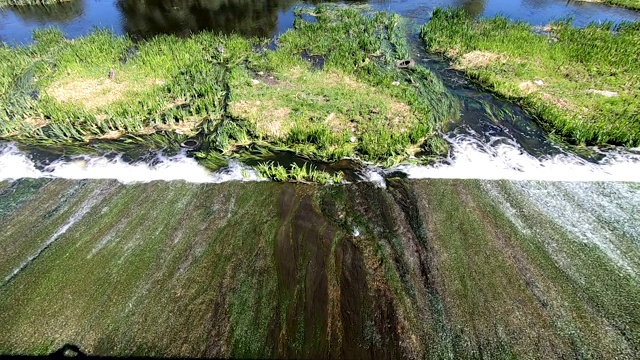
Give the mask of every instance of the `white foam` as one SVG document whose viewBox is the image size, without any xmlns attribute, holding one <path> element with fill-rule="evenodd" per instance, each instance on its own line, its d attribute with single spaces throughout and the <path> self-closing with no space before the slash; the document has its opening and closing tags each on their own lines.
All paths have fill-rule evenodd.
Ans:
<svg viewBox="0 0 640 360">
<path fill-rule="evenodd" d="M 396 171 L 404 172 L 411 178 L 444 178 L 457 179 L 575 181 L 615 181 L 640 182 L 640 149 L 619 150 L 600 153 L 604 158 L 598 163 L 589 162 L 577 156 L 567 153 L 537 158 L 524 151 L 518 143 L 504 138 L 494 138 L 487 142 L 478 141 L 479 136 L 463 135 L 447 135 L 451 148 L 450 157 L 444 162 L 429 166 L 402 165 L 389 169 L 369 168 L 362 171 L 362 180 L 372 182 L 381 187 L 385 187 L 384 174 Z M 30 159 L 13 144 L 0 145 L 0 181 L 24 178 L 105 179 L 115 179 L 123 183 L 181 180 L 194 183 L 217 183 L 229 181 L 256 181 L 263 180 L 252 168 L 231 160 L 227 168 L 212 172 L 202 166 L 194 159 L 183 153 L 168 158 L 159 154 L 153 164 L 143 162 L 127 163 L 118 157 L 110 159 L 105 157 L 77 156 L 68 160 L 58 160 L 40 171 Z"/>
<path fill-rule="evenodd" d="M 166 157 L 159 154 L 153 164 L 143 162 L 127 163 L 119 157 L 109 159 L 105 157 L 77 156 L 69 160 L 58 160 L 47 166 L 43 170 L 38 170 L 33 162 L 14 145 L 10 144 L 0 148 L 0 180 L 12 180 L 22 178 L 54 178 L 77 179 L 115 179 L 123 183 L 148 182 L 161 180 L 166 181 L 182 180 L 194 183 L 217 183 L 236 180 L 243 181 L 258 181 L 259 177 L 254 170 L 231 160 L 227 168 L 214 172 L 210 171 L 199 164 L 195 159 L 188 157 L 183 153 L 170 157 Z"/>
<path fill-rule="evenodd" d="M 374 184 L 380 188 L 386 188 L 386 182 L 383 176 L 384 170 L 380 168 L 366 168 L 362 170 L 361 176 L 363 180 Z"/>
<path fill-rule="evenodd" d="M 444 178 L 497 180 L 501 179 L 514 180 L 573 181 L 617 181 L 640 182 L 640 155 L 630 151 L 615 151 L 603 153 L 605 157 L 598 163 L 592 163 L 574 155 L 565 153 L 539 159 L 522 150 L 520 146 L 513 141 L 494 145 L 492 140 L 488 143 L 482 143 L 469 135 L 459 135 L 448 137 L 451 147 L 451 155 L 447 162 L 429 166 L 400 165 L 388 171 L 402 171 L 412 178 Z"/>
<path fill-rule="evenodd" d="M 39 177 L 40 173 L 36 168 L 33 162 L 32 162 L 12 144 L 10 144 L 3 147 L 0 144 L 0 181 L 22 178 L 32 178 Z"/>
</svg>

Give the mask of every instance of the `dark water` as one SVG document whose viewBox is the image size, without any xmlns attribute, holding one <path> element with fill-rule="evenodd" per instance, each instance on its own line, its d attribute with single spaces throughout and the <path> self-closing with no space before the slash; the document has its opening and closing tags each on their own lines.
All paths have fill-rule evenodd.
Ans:
<svg viewBox="0 0 640 360">
<path fill-rule="evenodd" d="M 119 34 L 129 34 L 137 38 L 145 38 L 163 33 L 172 33 L 182 35 L 204 30 L 227 33 L 234 32 L 244 35 L 269 37 L 284 31 L 293 24 L 292 8 L 301 2 L 294 0 L 105 0 L 72 0 L 58 5 L 11 7 L 0 9 L 0 40 L 9 43 L 25 44 L 31 41 L 31 34 L 34 29 L 53 26 L 61 29 L 69 37 L 81 36 L 95 28 L 108 28 Z M 413 19 L 420 24 L 427 21 L 432 10 L 437 7 L 451 6 L 462 7 L 474 16 L 491 16 L 502 14 L 513 19 L 522 20 L 535 24 L 543 24 L 555 19 L 572 17 L 576 25 L 580 26 L 595 21 L 619 21 L 640 19 L 640 14 L 629 10 L 590 3 L 556 0 L 433 0 L 429 1 L 411 0 L 373 0 L 367 2 L 377 9 L 393 11 Z"/>
</svg>

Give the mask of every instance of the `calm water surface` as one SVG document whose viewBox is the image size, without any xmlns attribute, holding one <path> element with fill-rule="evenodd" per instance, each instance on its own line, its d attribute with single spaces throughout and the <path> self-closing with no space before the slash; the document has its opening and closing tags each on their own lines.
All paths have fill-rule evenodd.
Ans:
<svg viewBox="0 0 640 360">
<path fill-rule="evenodd" d="M 30 43 L 33 29 L 55 26 L 61 29 L 69 37 L 81 36 L 96 28 L 108 28 L 119 34 L 128 34 L 137 38 L 145 38 L 163 33 L 185 35 L 202 30 L 268 37 L 283 32 L 293 25 L 292 7 L 301 2 L 294 0 L 104 0 L 72 0 L 62 4 L 50 6 L 15 7 L 0 9 L 0 40 L 8 43 L 19 44 Z M 640 20 L 640 14 L 629 10 L 590 3 L 555 0 L 372 0 L 367 2 L 377 9 L 393 11 L 413 19 L 420 24 L 427 21 L 433 8 L 449 6 L 463 7 L 473 16 L 493 16 L 499 14 L 536 24 L 545 24 L 551 20 L 572 17 L 576 25 L 581 26 L 590 22 L 610 20 L 617 22 L 625 20 Z"/>
</svg>

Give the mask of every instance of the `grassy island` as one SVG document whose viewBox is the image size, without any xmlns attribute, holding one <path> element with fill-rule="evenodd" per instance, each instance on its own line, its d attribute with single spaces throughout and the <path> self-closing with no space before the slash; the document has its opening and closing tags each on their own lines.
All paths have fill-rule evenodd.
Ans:
<svg viewBox="0 0 640 360">
<path fill-rule="evenodd" d="M 418 65 L 411 67 L 397 66 L 397 62 L 409 57 L 402 19 L 398 15 L 373 12 L 360 8 L 327 5 L 298 11 L 294 28 L 271 43 L 265 40 L 202 33 L 186 38 L 160 36 L 141 43 L 100 30 L 80 39 L 67 40 L 58 30 L 42 30 L 34 33 L 34 44 L 26 47 L 0 46 L 0 137 L 40 143 L 85 143 L 97 140 L 116 140 L 125 136 L 167 132 L 179 133 L 185 138 L 197 135 L 204 139 L 209 154 L 232 154 L 240 148 L 257 144 L 289 149 L 312 160 L 336 160 L 348 156 L 375 162 L 399 162 L 417 153 L 437 155 L 446 152 L 446 143 L 438 134 L 439 124 L 458 116 L 458 104 L 433 73 Z"/>
<path fill-rule="evenodd" d="M 429 50 L 442 54 L 453 63 L 453 67 L 461 71 L 487 89 L 519 103 L 537 118 L 547 129 L 576 143 L 589 145 L 612 144 L 634 146 L 640 145 L 640 64 L 637 59 L 640 52 L 640 23 L 624 23 L 617 25 L 610 23 L 592 24 L 584 28 L 575 28 L 568 22 L 557 22 L 542 28 L 500 17 L 475 21 L 469 18 L 460 10 L 435 10 L 431 20 L 422 29 L 422 36 Z"/>
</svg>

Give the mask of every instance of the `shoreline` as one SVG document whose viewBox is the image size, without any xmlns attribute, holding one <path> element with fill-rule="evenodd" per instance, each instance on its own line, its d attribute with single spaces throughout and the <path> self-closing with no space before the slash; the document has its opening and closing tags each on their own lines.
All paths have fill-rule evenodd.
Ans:
<svg viewBox="0 0 640 360">
<path fill-rule="evenodd" d="M 451 66 L 488 91 L 520 105 L 532 115 L 551 135 L 555 134 L 577 145 L 619 145 L 634 147 L 640 145 L 640 114 L 636 111 L 640 107 L 638 75 L 640 68 L 632 59 L 640 50 L 640 23 L 626 23 L 616 26 L 610 23 L 592 24 L 585 28 L 573 28 L 569 22 L 558 22 L 541 28 L 500 17 L 477 20 L 468 19 L 462 10 L 439 9 L 434 12 L 433 19 L 422 27 L 421 36 L 428 50 L 439 54 L 451 62 Z"/>
</svg>

